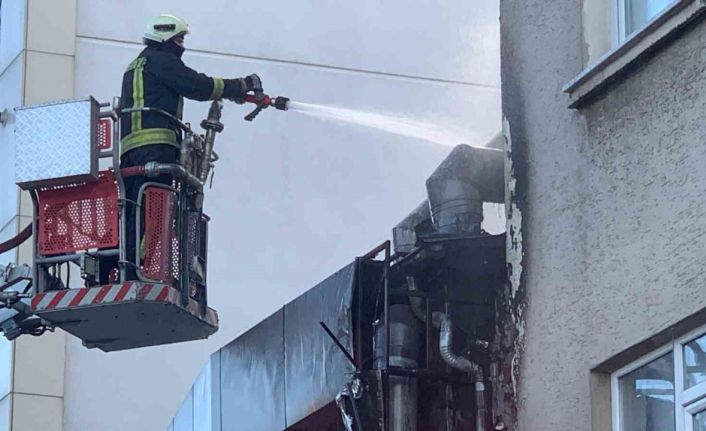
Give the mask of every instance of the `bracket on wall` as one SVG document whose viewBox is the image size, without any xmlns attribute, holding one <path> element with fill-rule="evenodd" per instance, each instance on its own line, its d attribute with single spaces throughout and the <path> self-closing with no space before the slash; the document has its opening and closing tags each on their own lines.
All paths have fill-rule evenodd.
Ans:
<svg viewBox="0 0 706 431">
<path fill-rule="evenodd" d="M 9 113 L 7 109 L 3 109 L 5 110 L 0 111 L 0 125 L 5 126 L 9 120 Z"/>
</svg>

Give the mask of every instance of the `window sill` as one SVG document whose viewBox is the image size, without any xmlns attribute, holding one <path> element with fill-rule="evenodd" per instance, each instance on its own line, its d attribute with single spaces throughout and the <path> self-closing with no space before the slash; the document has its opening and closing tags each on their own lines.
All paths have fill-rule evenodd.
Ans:
<svg viewBox="0 0 706 431">
<path fill-rule="evenodd" d="M 619 46 L 604 55 L 596 62 L 588 66 L 576 77 L 565 85 L 562 90 L 569 94 L 570 108 L 578 109 L 582 107 L 605 86 L 616 79 L 639 58 L 657 48 L 663 40 L 676 32 L 706 11 L 706 0 L 683 0 L 676 3 L 650 22 L 646 27 L 632 35 Z"/>
</svg>

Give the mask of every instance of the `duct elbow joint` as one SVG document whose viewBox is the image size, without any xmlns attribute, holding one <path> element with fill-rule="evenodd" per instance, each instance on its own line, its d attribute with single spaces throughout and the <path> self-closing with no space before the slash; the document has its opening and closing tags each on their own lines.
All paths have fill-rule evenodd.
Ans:
<svg viewBox="0 0 706 431">
<path fill-rule="evenodd" d="M 454 353 L 452 349 L 453 343 L 453 327 L 451 319 L 445 314 L 441 313 L 435 313 L 434 319 L 440 321 L 440 354 L 444 361 L 451 367 L 470 374 L 474 376 L 475 384 L 476 420 L 476 431 L 486 431 L 485 421 L 487 414 L 487 410 L 485 404 L 485 388 L 483 371 L 481 367 L 468 359 Z"/>
<path fill-rule="evenodd" d="M 446 314 L 440 313 L 433 317 L 440 319 L 440 354 L 444 361 L 451 367 L 455 369 L 478 376 L 479 367 L 468 359 L 454 353 L 452 349 L 453 341 L 453 333 L 452 322 Z"/>
</svg>

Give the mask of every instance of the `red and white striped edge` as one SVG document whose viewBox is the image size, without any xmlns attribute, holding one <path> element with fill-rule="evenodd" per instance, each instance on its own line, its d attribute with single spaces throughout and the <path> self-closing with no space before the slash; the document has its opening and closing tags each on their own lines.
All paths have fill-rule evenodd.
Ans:
<svg viewBox="0 0 706 431">
<path fill-rule="evenodd" d="M 179 292 L 167 285 L 146 283 L 128 282 L 127 283 L 88 288 L 73 289 L 54 291 L 36 294 L 32 299 L 31 306 L 34 311 L 45 311 L 59 309 L 102 304 L 109 304 L 127 301 L 144 301 L 167 302 L 178 304 Z"/>
</svg>

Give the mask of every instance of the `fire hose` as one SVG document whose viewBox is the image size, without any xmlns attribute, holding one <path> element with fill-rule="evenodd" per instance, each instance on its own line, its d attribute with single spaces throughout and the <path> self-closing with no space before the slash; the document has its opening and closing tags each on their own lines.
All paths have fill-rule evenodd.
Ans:
<svg viewBox="0 0 706 431">
<path fill-rule="evenodd" d="M 18 235 L 4 242 L 0 243 L 0 254 L 4 253 L 17 247 L 28 239 L 29 239 L 32 234 L 33 229 L 32 224 L 28 224 Z"/>
</svg>

